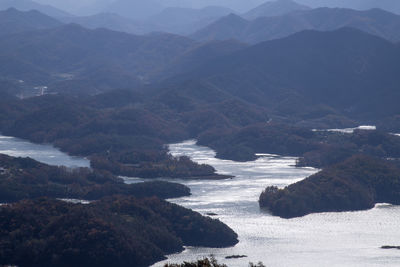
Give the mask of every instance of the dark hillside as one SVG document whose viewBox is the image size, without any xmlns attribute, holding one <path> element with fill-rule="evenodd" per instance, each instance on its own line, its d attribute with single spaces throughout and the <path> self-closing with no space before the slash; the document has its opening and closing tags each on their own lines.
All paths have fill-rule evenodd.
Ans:
<svg viewBox="0 0 400 267">
<path fill-rule="evenodd" d="M 36 200 L 27 200 L 14 204 L 0 207 L 0 244 L 0 264 L 24 266 L 136 266 L 148 266 L 155 262 L 164 259 L 164 255 L 183 250 L 183 245 L 192 246 L 227 247 L 237 244 L 237 235 L 228 227 L 219 221 L 208 218 L 189 210 L 156 198 L 140 199 L 121 197 L 112 197 L 87 205 L 79 205 L 43 198 Z"/>
<path fill-rule="evenodd" d="M 399 184 L 400 170 L 390 163 L 375 159 L 363 156 L 355 156 L 337 165 L 332 166 L 300 182 L 291 185 L 283 189 L 279 189 L 275 187 L 269 187 L 261 194 L 259 202 L 261 207 L 266 207 L 275 215 L 286 218 L 298 217 L 317 212 L 344 211 L 363 210 L 372 208 L 377 203 L 383 203 L 400 204 L 400 191 Z"/>
</svg>

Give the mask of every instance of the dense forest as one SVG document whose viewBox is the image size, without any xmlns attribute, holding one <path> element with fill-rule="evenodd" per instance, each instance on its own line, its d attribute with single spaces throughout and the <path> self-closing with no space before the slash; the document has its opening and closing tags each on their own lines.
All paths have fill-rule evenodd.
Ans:
<svg viewBox="0 0 400 267">
<path fill-rule="evenodd" d="M 259 202 L 260 206 L 267 208 L 275 215 L 285 218 L 290 218 L 302 216 L 317 212 L 346 211 L 363 210 L 372 208 L 377 203 L 388 203 L 397 205 L 400 204 L 400 169 L 390 162 L 365 156 L 354 156 L 341 163 L 325 168 L 320 172 L 307 178 L 304 180 L 280 189 L 274 186 L 266 188 L 264 192 L 260 195 Z"/>
<path fill-rule="evenodd" d="M 0 202 L 7 203 L 18 201 L 24 199 L 31 199 L 39 197 L 49 197 L 67 199 L 74 199 L 95 200 L 116 194 L 139 197 L 149 197 L 156 196 L 162 198 L 174 198 L 190 195 L 190 189 L 183 185 L 167 182 L 157 181 L 133 184 L 128 185 L 124 183 L 123 179 L 117 177 L 106 171 L 95 170 L 87 168 L 70 169 L 63 167 L 50 166 L 36 161 L 29 158 L 15 158 L 0 154 Z"/>
<path fill-rule="evenodd" d="M 397 97 L 397 60 L 400 50 L 390 42 L 354 29 L 341 29 L 331 32 L 305 31 L 286 38 L 238 48 L 230 43 L 205 47 L 175 36 L 155 36 L 143 38 L 104 30 L 93 31 L 74 26 L 64 26 L 56 30 L 44 30 L 36 33 L 38 41 L 30 46 L 32 54 L 43 54 L 42 68 L 52 68 L 54 56 L 60 51 L 39 49 L 40 44 L 49 39 L 55 45 L 65 40 L 64 32 L 77 42 L 78 49 L 82 54 L 93 43 L 111 36 L 119 38 L 120 43 L 101 46 L 97 52 L 85 53 L 85 61 L 81 62 L 82 58 L 71 58 L 74 64 L 95 67 L 100 63 L 92 58 L 99 53 L 104 53 L 115 62 L 122 58 L 124 54 L 132 52 L 132 57 L 137 57 L 147 45 L 157 43 L 153 50 L 163 54 L 174 45 L 186 48 L 184 55 L 176 56 L 177 50 L 163 63 L 169 69 L 180 69 L 187 72 L 181 75 L 160 73 L 165 79 L 152 84 L 140 85 L 131 84 L 128 90 L 110 90 L 128 86 L 115 83 L 108 89 L 95 91 L 78 89 L 79 93 L 67 90 L 59 91 L 59 95 L 48 95 L 20 100 L 14 99 L 4 101 L 0 106 L 0 130 L 4 134 L 25 138 L 38 143 L 51 143 L 73 155 L 83 155 L 89 157 L 94 168 L 109 171 L 117 175 L 138 176 L 150 178 L 160 177 L 225 178 L 217 176 L 213 167 L 195 164 L 186 158 L 176 159 L 169 156 L 165 144 L 195 138 L 202 144 L 215 148 L 218 157 L 245 161 L 255 158 L 254 153 L 274 153 L 284 155 L 302 156 L 299 165 L 322 167 L 336 163 L 357 152 L 380 157 L 396 157 L 397 145 L 396 136 L 390 137 L 382 133 L 363 144 L 350 138 L 334 137 L 322 137 L 309 129 L 352 127 L 365 123 L 377 124 L 383 130 L 397 131 L 399 124 L 396 119 L 399 105 L 391 100 Z M 17 34 L 13 38 L 0 43 L 8 51 L 12 51 L 27 60 L 34 61 L 35 57 L 20 52 L 21 47 L 13 44 L 16 40 L 30 43 L 26 36 Z M 2 87 L 4 94 L 16 94 L 21 85 L 7 77 Z M 88 83 L 79 79 L 64 81 L 66 88 L 86 88 Z M 71 52 L 70 43 L 57 47 L 67 54 Z M 375 89 L 380 84 L 385 84 L 383 94 L 377 94 Z M 359 58 L 364 58 L 366 67 L 360 73 Z M 123 59 L 120 68 L 126 68 L 131 60 Z M 114 45 L 119 52 L 115 55 L 108 52 Z M 360 48 L 356 51 L 340 49 L 348 46 Z M 148 67 L 158 64 L 153 57 Z M 275 56 L 282 54 L 287 55 L 281 60 Z M 158 45 L 161 39 L 167 47 Z M 130 43 L 135 44 L 135 48 L 128 48 Z M 72 62 L 63 62 L 65 68 Z M 339 74 L 346 79 L 336 79 Z M 141 60 L 145 60 L 149 54 L 145 54 Z M 205 61 L 204 53 L 210 57 Z M 287 71 L 296 75 L 285 75 Z M 200 64 L 191 64 L 198 61 L 204 62 Z M 113 71 L 105 76 L 113 76 Z M 61 68 L 58 72 L 68 71 Z M 191 70 L 187 66 L 195 65 Z M 248 66 L 244 70 L 239 66 Z M 83 75 L 89 79 L 93 76 Z"/>
<path fill-rule="evenodd" d="M 163 259 L 165 254 L 182 251 L 184 246 L 201 246 L 220 247 L 233 246 L 238 242 L 236 233 L 219 221 L 211 219 L 189 210 L 156 198 L 138 199 L 130 197 L 117 197 L 113 196 L 87 205 L 73 204 L 46 198 L 42 198 L 35 200 L 26 200 L 10 205 L 0 206 L 0 265 L 37 266 L 145 266 Z"/>
<path fill-rule="evenodd" d="M 46 165 L 29 158 L 15 158 L 0 154 L 0 203 L 8 203 L 0 206 L 0 266 L 147 266 L 165 258 L 166 254 L 182 251 L 187 246 L 229 247 L 238 243 L 238 236 L 226 224 L 161 200 L 191 195 L 188 187 L 175 183 L 156 181 L 127 185 L 119 176 L 148 178 L 225 179 L 229 176 L 219 175 L 213 167 L 194 162 L 188 157 L 173 157 L 168 150 L 168 144 L 190 139 L 215 150 L 219 158 L 241 161 L 255 160 L 257 152 L 299 157 L 296 165 L 322 168 L 320 172 L 285 188 L 268 187 L 260 196 L 258 205 L 283 218 L 292 218 L 318 212 L 364 210 L 380 202 L 400 204 L 400 135 L 400 91 L 400 52 L 399 39 L 400 16 L 378 9 L 365 11 L 325 8 L 313 9 L 287 0 L 260 6 L 246 13 L 238 14 L 229 9 L 215 7 L 201 10 L 169 9 L 148 20 L 159 23 L 156 27 L 172 31 L 138 35 L 131 32 L 148 32 L 149 26 L 116 14 L 99 14 L 95 17 L 78 17 L 41 5 L 33 5 L 48 15 L 35 11 L 23 12 L 13 9 L 0 12 L 0 134 L 23 138 L 35 143 L 50 144 L 71 155 L 84 156 L 90 160 L 91 168 L 71 169 Z M 192 262 L 170 264 L 165 267 L 226 266 L 207 258 Z M 333 128 L 352 128 L 361 125 L 376 125 L 378 130 L 343 133 L 326 130 Z M 92 200 L 88 205 L 67 203 L 57 199 Z M 117 2 L 110 9 L 124 13 L 130 10 Z M 189 25 L 196 25 L 198 31 L 187 32 Z M 138 1 L 123 1 L 128 8 Z M 185 32 L 188 36 L 175 35 L 177 31 Z M 99 24 L 106 17 L 107 23 Z"/>
<path fill-rule="evenodd" d="M 361 154 L 383 158 L 391 158 L 395 159 L 400 157 L 400 137 L 378 130 L 356 130 L 352 133 L 345 133 L 330 131 L 315 131 L 302 127 L 297 127 L 286 124 L 270 122 L 272 123 L 255 124 L 235 130 L 223 133 L 222 134 L 217 131 L 207 131 L 199 136 L 198 143 L 209 146 L 217 151 L 217 157 L 240 161 L 245 161 L 252 160 L 256 158 L 255 154 L 265 152 L 274 154 L 300 157 L 296 166 L 310 166 L 320 168 L 328 166 L 332 164 L 338 163 L 355 154 Z"/>
<path fill-rule="evenodd" d="M 163 177 L 224 178 L 215 174 L 213 167 L 195 164 L 186 158 L 176 159 L 170 156 L 164 144 L 175 142 L 194 137 L 198 134 L 209 129 L 232 129 L 261 120 L 265 120 L 266 115 L 264 111 L 238 100 L 226 100 L 212 104 L 198 103 L 186 97 L 178 97 L 172 93 L 159 93 L 151 97 L 142 93 L 137 93 L 125 90 L 119 90 L 89 97 L 57 96 L 50 95 L 22 100 L 8 101 L 0 106 L 1 113 L 0 128 L 4 134 L 28 139 L 35 142 L 44 143 L 52 143 L 71 154 L 87 156 L 91 159 L 92 167 L 110 171 L 117 175 L 136 176 L 147 178 Z M 192 105 L 189 107 L 180 109 L 180 105 Z M 207 121 L 209 117 L 214 117 L 214 121 Z"/>
</svg>

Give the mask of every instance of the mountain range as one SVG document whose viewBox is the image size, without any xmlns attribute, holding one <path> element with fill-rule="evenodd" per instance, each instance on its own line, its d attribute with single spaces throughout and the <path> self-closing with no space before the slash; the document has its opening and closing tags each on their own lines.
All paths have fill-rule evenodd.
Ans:
<svg viewBox="0 0 400 267">
<path fill-rule="evenodd" d="M 364 10 L 376 8 L 380 8 L 390 12 L 394 12 L 395 13 L 400 14 L 400 2 L 396 0 L 351 0 L 353 1 L 345 0 L 297 0 L 298 2 L 309 6 L 314 8 L 317 7 L 333 7 L 350 8 L 360 10 Z"/>
<path fill-rule="evenodd" d="M 13 8 L 11 8 L 0 12 L 0 23 L 2 26 L 0 29 L 0 36 L 17 33 L 36 30 L 52 28 L 57 27 L 62 25 L 62 23 L 51 17 L 45 15 L 35 10 L 24 12 L 19 11 Z"/>
<path fill-rule="evenodd" d="M 123 17 L 117 14 L 113 13 L 99 13 L 94 15 L 86 16 L 65 17 L 60 19 L 63 22 L 67 24 L 72 23 L 78 24 L 86 28 L 91 29 L 104 28 L 112 30 L 117 31 L 136 34 L 144 34 L 150 32 L 152 29 L 151 25 Z"/>
<path fill-rule="evenodd" d="M 88 30 L 76 24 L 69 24 L 55 28 L 12 35 L 0 40 L 0 60 L 4 68 L 0 68 L 0 75 L 15 80 L 23 80 L 28 83 L 39 85 L 46 85 L 57 81 L 62 83 L 56 86 L 63 89 L 68 83 L 70 87 L 79 88 L 76 83 L 77 81 L 88 90 L 93 87 L 100 91 L 104 88 L 118 88 L 133 87 L 145 83 L 150 76 L 160 71 L 180 55 L 198 43 L 187 38 L 175 35 L 165 34 L 156 34 L 144 36 L 138 36 L 104 29 Z"/>
<path fill-rule="evenodd" d="M 173 33 L 186 35 L 194 32 L 204 27 L 213 22 L 221 17 L 229 14 L 234 11 L 228 8 L 221 7 L 217 6 L 208 6 L 201 9 L 185 8 L 176 8 L 172 7 L 164 9 L 163 11 L 153 16 L 146 20 L 146 22 L 154 26 L 153 31 L 161 31 Z"/>
<path fill-rule="evenodd" d="M 107 28 L 113 30 L 126 32 L 136 34 L 144 34 L 154 32 L 164 32 L 176 34 L 187 35 L 192 33 L 202 28 L 233 11 L 231 9 L 215 6 L 210 6 L 200 9 L 171 7 L 164 9 L 160 12 L 149 17 L 141 20 L 124 17 L 116 13 L 101 13 L 89 16 L 79 17 L 67 17 L 62 19 L 63 22 L 68 23 L 76 23 L 88 28 L 94 29 L 97 28 Z"/>
<path fill-rule="evenodd" d="M 72 15 L 66 12 L 49 5 L 43 5 L 33 1 L 29 0 L 1 0 L 0 3 L 0 10 L 5 10 L 10 8 L 14 8 L 19 10 L 24 11 L 36 10 L 49 16 L 56 17 L 54 18 L 64 17 L 68 17 Z"/>
<path fill-rule="evenodd" d="M 303 30 L 311 29 L 323 31 L 338 29 L 342 27 L 353 27 L 395 42 L 400 41 L 400 34 L 398 30 L 400 26 L 400 16 L 394 14 L 380 9 L 373 9 L 365 11 L 360 11 L 348 9 L 334 8 L 319 8 L 310 10 L 293 12 L 282 16 L 270 17 L 263 17 L 249 21 L 237 15 L 231 14 L 194 33 L 191 37 L 197 40 L 215 40 L 236 39 L 240 41 L 254 44 L 263 41 L 281 38 Z"/>
<path fill-rule="evenodd" d="M 198 80 L 210 87 L 239 98 L 274 110 L 280 115 L 284 114 L 290 117 L 300 117 L 309 119 L 321 116 L 335 115 L 339 114 L 358 119 L 369 119 L 396 114 L 400 111 L 395 99 L 399 99 L 400 93 L 396 88 L 399 83 L 400 59 L 400 50 L 398 45 L 383 39 L 352 28 L 342 28 L 331 32 L 322 32 L 311 30 L 300 32 L 285 38 L 261 43 L 241 50 L 209 62 L 190 73 L 181 76 L 176 80 Z"/>
<path fill-rule="evenodd" d="M 270 111 L 280 115 L 312 120 L 315 116 L 346 116 L 352 119 L 392 116 L 397 110 L 397 95 L 399 51 L 398 45 L 384 39 L 356 29 L 346 28 L 325 32 L 312 30 L 302 31 L 285 38 L 261 43 L 251 46 L 235 41 L 197 42 L 182 36 L 161 33 L 139 36 L 103 29 L 89 30 L 74 23 L 53 28 L 33 31 L 21 34 L 13 34 L 0 40 L 0 74 L 2 78 L 14 83 L 22 80 L 33 86 L 46 85 L 53 91 L 92 94 L 118 88 L 140 88 L 145 85 L 152 87 L 157 91 L 166 89 L 175 91 L 175 95 L 183 94 L 197 102 L 203 90 L 209 95 L 221 100 L 235 98 L 257 105 L 268 107 Z M 364 20 L 375 18 L 375 25 L 384 25 L 394 32 L 397 16 L 381 10 L 359 11 L 323 8 L 289 14 L 307 14 L 319 17 L 323 14 L 337 14 L 330 20 L 325 21 L 325 28 L 332 29 L 328 22 L 338 25 L 335 21 L 341 17 L 350 18 L 363 16 Z M 245 19 L 232 14 L 224 19 L 238 19 L 238 25 L 230 29 L 236 31 Z M 386 103 L 383 108 L 377 108 Z"/>
</svg>

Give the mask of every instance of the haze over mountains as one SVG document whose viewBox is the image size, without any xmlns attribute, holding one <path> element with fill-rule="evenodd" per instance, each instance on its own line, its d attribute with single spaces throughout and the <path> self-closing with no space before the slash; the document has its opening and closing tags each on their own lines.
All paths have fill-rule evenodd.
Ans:
<svg viewBox="0 0 400 267">
<path fill-rule="evenodd" d="M 57 27 L 63 24 L 51 17 L 45 15 L 35 10 L 32 10 L 25 13 L 13 8 L 4 11 L 0 11 L 0 23 L 2 26 L 0 29 L 0 36 L 10 34 L 30 31 Z"/>
<path fill-rule="evenodd" d="M 180 36 L 165 34 L 157 34 L 145 36 L 136 36 L 104 29 L 88 30 L 76 24 L 71 24 L 51 29 L 10 36 L 0 41 L 1 57 L 9 67 L 0 70 L 1 76 L 33 83 L 44 84 L 58 81 L 63 83 L 72 83 L 76 80 L 89 80 L 98 84 L 102 84 L 98 89 L 107 88 L 107 84 L 121 88 L 146 83 L 149 77 L 160 71 L 174 59 L 196 44 L 193 40 Z M 18 62 L 12 72 L 13 60 Z M 87 90 L 93 86 L 86 84 Z"/>
<path fill-rule="evenodd" d="M 68 5 L 48 0 L 44 0 L 39 4 L 30 0 L 4 0 L 0 5 L 0 9 L 6 9 L 13 6 L 19 10 L 24 11 L 34 9 L 56 18 L 65 23 L 76 23 L 88 28 L 108 28 L 114 30 L 137 34 L 143 34 L 153 32 L 165 32 L 184 35 L 189 35 L 193 34 L 194 38 L 202 39 L 213 39 L 238 38 L 242 41 L 254 43 L 260 41 L 283 37 L 300 30 L 309 29 L 327 30 L 347 26 L 362 28 L 370 28 L 369 32 L 375 31 L 379 36 L 388 37 L 392 40 L 397 40 L 390 37 L 392 31 L 381 25 L 375 30 L 375 23 L 382 24 L 376 21 L 376 17 L 354 13 L 348 14 L 344 11 L 332 12 L 315 12 L 310 14 L 306 12 L 311 7 L 291 0 L 279 0 L 263 2 L 258 0 L 251 2 L 246 1 L 248 9 L 246 10 L 233 8 L 234 3 L 221 1 L 202 2 L 173 0 L 167 1 L 154 0 L 150 1 L 104 0 L 89 0 L 81 2 L 69 2 Z M 72 12 L 82 16 L 74 16 L 50 6 L 51 2 L 59 7 L 73 9 L 74 5 L 81 12 Z M 250 22 L 241 21 L 239 26 L 238 18 L 231 17 L 229 21 L 217 21 L 228 14 L 237 14 Z M 368 7 L 373 8 L 391 6 L 387 0 L 385 6 L 376 2 L 370 2 Z M 89 6 L 96 6 L 92 12 L 83 12 Z M 389 24 L 388 28 L 392 27 L 392 18 L 384 21 Z M 264 17 L 280 17 L 270 20 L 260 20 Z M 324 16 L 328 16 L 329 21 L 324 21 Z M 382 33 L 382 27 L 385 28 L 386 33 Z M 225 27 L 228 32 L 223 33 Z M 336 6 L 345 6 L 338 3 Z M 218 26 L 218 22 L 224 25 Z M 294 15 L 297 11 L 300 14 Z M 396 9 L 388 9 L 392 11 Z"/>
<path fill-rule="evenodd" d="M 397 89 L 400 68 L 399 64 L 400 54 L 399 46 L 388 41 L 351 28 L 344 28 L 330 32 L 304 31 L 283 39 L 261 43 L 210 62 L 181 79 L 199 79 L 221 90 L 250 102 L 272 107 L 295 116 L 311 107 L 317 107 L 319 103 L 326 106 L 326 112 L 335 110 L 348 111 L 349 116 L 369 114 L 365 117 L 393 115 L 400 111 L 393 99 L 400 99 Z"/>
<path fill-rule="evenodd" d="M 395 0 L 297 0 L 296 2 L 303 5 L 309 6 L 313 8 L 320 7 L 335 7 L 350 8 L 364 10 L 374 8 L 381 8 L 392 12 L 399 13 L 400 11 L 400 6 L 399 1 Z M 195 8 L 203 8 L 207 6 L 222 6 L 230 8 L 240 13 L 244 13 L 257 6 L 262 4 L 268 1 L 260 0 L 249 0 L 245 1 L 239 0 L 157 0 L 156 6 L 162 5 L 163 8 L 172 7 Z M 74 0 L 68 1 L 46 0 L 36 0 L 36 2 L 47 5 L 51 5 L 74 14 L 81 15 L 91 15 L 102 12 L 109 12 L 109 6 L 118 1 L 114 0 Z M 130 2 L 135 2 L 139 4 L 149 2 L 144 0 L 136 0 Z"/>
<path fill-rule="evenodd" d="M 103 24 L 102 28 L 117 28 L 121 31 L 134 32 L 143 24 L 112 14 L 101 14 L 91 17 L 63 18 L 64 22 L 75 21 L 87 27 L 71 24 L 66 25 L 37 11 L 23 12 L 12 9 L 0 12 L 0 17 L 9 32 L 0 33 L 9 36 L 0 41 L 0 60 L 5 67 L 0 68 L 0 74 L 3 80 L 13 83 L 12 90 L 22 90 L 18 81 L 24 81 L 23 87 L 47 86 L 49 91 L 78 94 L 95 94 L 118 88 L 140 88 L 144 86 L 163 88 L 180 88 L 190 80 L 190 85 L 182 92 L 177 92 L 192 99 L 195 90 L 213 91 L 212 95 L 219 95 L 223 98 L 237 98 L 256 105 L 266 105 L 275 113 L 303 118 L 308 116 L 310 103 L 330 116 L 348 117 L 354 119 L 372 117 L 368 112 L 368 106 L 374 110 L 374 117 L 390 117 L 398 111 L 393 100 L 397 97 L 396 91 L 399 48 L 390 41 L 399 41 L 400 16 L 378 9 L 363 11 L 335 8 L 322 8 L 312 9 L 289 0 L 275 2 L 269 2 L 249 11 L 246 17 L 259 17 L 251 21 L 234 14 L 224 15 L 233 11 L 227 8 L 211 7 L 202 9 L 168 8 L 148 20 L 154 25 L 158 23 L 166 31 L 175 31 L 179 25 L 170 22 L 175 17 L 180 21 L 186 21 L 180 29 L 183 33 L 200 21 L 207 21 L 222 17 L 191 36 L 198 41 L 178 35 L 159 33 L 141 36 L 103 29 L 95 29 L 97 24 Z M 380 95 L 372 90 L 378 86 L 382 86 Z M 375 112 L 382 103 L 386 103 L 385 108 Z M 296 115 L 296 107 L 303 111 Z M 343 78 L 337 81 L 338 72 Z M 302 30 L 317 30 L 323 32 L 307 31 Z M 277 41 L 262 42 L 273 39 Z"/>
<path fill-rule="evenodd" d="M 3 0 L 1 1 L 0 2 L 0 10 L 5 10 L 11 8 L 15 8 L 22 11 L 37 10 L 41 12 L 50 16 L 57 17 L 63 17 L 72 16 L 66 12 L 49 5 L 44 5 L 40 4 L 37 2 L 29 0 Z"/>
<path fill-rule="evenodd" d="M 0 204 L 0 211 L 7 226 L 0 229 L 5 241 L 0 246 L 0 266 L 147 266 L 163 258 L 165 254 L 182 251 L 184 246 L 226 247 L 238 243 L 237 235 L 220 221 L 208 219 L 157 199 L 157 197 L 189 196 L 189 188 L 168 182 L 126 185 L 127 180 L 118 177 L 178 179 L 192 187 L 196 180 L 195 195 L 209 193 L 217 183 L 202 184 L 202 180 L 218 180 L 223 190 L 235 187 L 224 200 L 230 205 L 224 210 L 219 199 L 203 209 L 203 214 L 225 217 L 224 212 L 234 215 L 238 209 L 247 210 L 243 218 L 246 232 L 248 211 L 260 220 L 273 215 L 261 214 L 252 198 L 237 198 L 237 183 L 232 183 L 236 177 L 218 174 L 218 169 L 192 160 L 189 156 L 175 157 L 167 144 L 176 144 L 178 153 L 200 149 L 191 143 L 177 144 L 184 140 L 196 140 L 197 144 L 214 149 L 216 157 L 235 161 L 255 161 L 260 153 L 292 157 L 291 159 L 269 156 L 257 162 L 257 182 L 266 179 L 261 173 L 273 164 L 278 176 L 270 180 L 273 185 L 297 181 L 297 169 L 281 172 L 281 166 L 324 168 L 324 171 L 305 186 L 289 187 L 290 194 L 278 190 L 278 187 L 268 187 L 261 201 L 287 217 L 310 213 L 372 208 L 376 202 L 400 203 L 397 175 L 400 173 L 400 16 L 380 8 L 394 6 L 395 2 L 349 1 L 355 8 L 374 7 L 363 11 L 348 8 L 314 7 L 319 4 L 311 0 L 262 2 L 260 0 L 73 0 L 56 4 L 55 0 L 38 0 L 41 4 L 28 0 L 0 1 L 0 131 L 4 139 L 22 138 L 36 143 L 50 144 L 71 156 L 85 157 L 85 166 L 90 161 L 90 169 L 71 170 L 66 168 L 45 166 L 29 159 L 0 156 L 0 193 L 5 203 L 29 199 L 16 205 Z M 241 176 L 241 185 L 254 183 L 251 163 L 247 165 L 231 162 L 225 166 L 229 169 L 242 165 L 230 174 Z M 115 194 L 129 194 L 137 198 L 111 197 L 88 205 L 68 204 L 50 199 L 52 196 L 92 200 Z M 260 240 L 267 240 L 261 249 L 271 249 L 269 230 L 259 239 L 260 231 L 255 231 L 256 246 Z M 215 163 L 214 154 L 204 149 L 198 156 Z M 32 218 L 40 217 L 38 231 L 32 231 Z M 61 235 L 55 237 L 51 229 L 54 219 Z M 348 169 L 343 177 L 332 164 Z M 89 218 L 90 220 L 75 220 L 73 224 L 63 218 Z M 370 261 L 370 249 L 360 248 Z M 332 1 L 336 5 L 345 5 L 344 1 Z M 45 236 L 39 230 L 50 228 Z M 31 201 L 37 196 L 50 198 Z M 140 198 L 155 195 L 150 201 Z M 356 127 L 360 125 L 375 125 L 376 127 Z M 364 203 L 364 206 L 342 204 Z M 76 240 L 76 245 L 70 246 L 70 240 Z M 31 212 L 25 213 L 27 203 Z M 21 8 L 7 8 L 12 4 Z M 289 206 L 291 214 L 284 213 Z M 79 224 L 87 226 L 80 231 Z"/>
<path fill-rule="evenodd" d="M 255 19 L 259 17 L 268 17 L 284 15 L 295 11 L 307 10 L 310 9 L 308 6 L 302 5 L 295 2 L 291 0 L 282 0 L 278 1 L 272 1 L 266 2 L 258 6 L 243 14 L 243 17 L 250 20 Z"/>
<path fill-rule="evenodd" d="M 58 21 L 36 11 L 22 12 L 12 9 L 0 13 L 0 20 L 9 21 L 7 28 L 12 35 L 0 41 L 0 60 L 5 67 L 0 68 L 1 77 L 14 83 L 21 80 L 33 87 L 46 85 L 54 92 L 94 94 L 117 88 L 129 88 L 160 83 L 179 87 L 188 79 L 192 82 L 185 94 L 206 87 L 216 89 L 225 96 L 234 97 L 259 105 L 266 105 L 279 113 L 294 113 L 295 106 L 307 113 L 310 99 L 323 106 L 328 114 L 367 118 L 367 105 L 376 108 L 384 102 L 388 103 L 378 116 L 392 116 L 397 109 L 391 98 L 396 94 L 395 85 L 398 81 L 398 46 L 389 42 L 399 40 L 400 16 L 377 9 L 362 11 L 343 9 L 320 8 L 290 13 L 282 16 L 262 17 L 250 22 L 237 15 L 231 14 L 212 24 L 193 36 L 200 40 L 215 39 L 227 40 L 207 43 L 176 35 L 162 33 L 139 36 L 103 29 L 90 30 L 75 24 L 63 25 Z M 258 43 L 264 40 L 275 39 L 285 36 L 290 37 L 249 47 L 245 43 Z M 384 95 L 377 94 L 372 89 L 383 85 Z M 174 9 L 163 13 L 166 19 L 174 14 Z M 216 8 L 210 11 L 218 13 L 229 10 Z M 306 29 L 315 29 L 329 32 L 301 31 Z M 352 30 L 343 26 L 350 26 L 364 31 Z M 358 114 L 344 114 L 349 109 Z M 197 34 L 207 32 L 203 39 Z M 336 80 L 339 72 L 344 78 Z M 358 99 L 357 106 L 351 104 Z M 382 37 L 389 41 L 376 37 L 370 34 Z"/>
<path fill-rule="evenodd" d="M 317 7 L 336 7 L 349 8 L 361 10 L 365 10 L 375 8 L 379 8 L 384 9 L 388 11 L 400 14 L 400 2 L 396 0 L 350 0 L 352 1 L 346 0 L 298 0 L 298 2 L 309 6 L 314 8 Z"/>
<path fill-rule="evenodd" d="M 400 25 L 400 16 L 380 9 L 375 9 L 364 11 L 358 11 L 350 9 L 332 8 L 320 8 L 310 10 L 294 12 L 280 16 L 268 17 L 262 17 L 250 21 L 233 14 L 226 16 L 191 35 L 192 38 L 199 40 L 216 40 L 235 39 L 249 43 L 257 43 L 263 41 L 274 39 L 281 38 L 300 31 L 310 29 L 325 31 L 337 29 L 344 27 L 353 27 L 395 42 L 400 41 L 400 35 L 398 29 Z"/>
</svg>

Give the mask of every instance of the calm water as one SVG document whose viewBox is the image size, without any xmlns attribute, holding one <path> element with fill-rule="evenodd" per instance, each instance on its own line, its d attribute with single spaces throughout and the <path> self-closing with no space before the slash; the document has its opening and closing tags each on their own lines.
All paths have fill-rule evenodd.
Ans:
<svg viewBox="0 0 400 267">
<path fill-rule="evenodd" d="M 281 187 L 300 180 L 318 171 L 311 168 L 294 168 L 295 158 L 282 157 L 267 155 L 253 162 L 241 163 L 217 159 L 214 152 L 208 148 L 195 145 L 195 141 L 188 141 L 178 144 L 170 145 L 171 154 L 176 156 L 183 155 L 189 156 L 198 163 L 206 163 L 215 167 L 220 174 L 233 174 L 237 178 L 218 181 L 189 181 L 175 180 L 187 185 L 191 188 L 193 196 L 172 200 L 173 202 L 195 210 L 203 214 L 212 212 L 218 214 L 216 217 L 231 227 L 238 233 L 240 241 L 235 247 L 222 249 L 198 248 L 188 248 L 182 253 L 170 255 L 168 260 L 154 265 L 161 266 L 166 262 L 181 262 L 195 259 L 213 254 L 221 261 L 231 266 L 247 266 L 249 261 L 256 262 L 261 261 L 267 266 L 400 266 L 400 250 L 381 250 L 380 245 L 400 245 L 400 207 L 382 204 L 378 205 L 373 210 L 358 212 L 332 213 L 313 214 L 305 217 L 287 220 L 275 217 L 259 209 L 257 201 L 259 195 L 264 188 L 269 185 L 276 185 Z M 248 258 L 227 260 L 224 256 L 248 254 Z"/>
<path fill-rule="evenodd" d="M 20 139 L 12 137 L 4 136 L 0 135 L 0 154 L 4 154 L 16 157 L 30 157 L 38 161 L 51 165 L 71 167 L 90 167 L 90 162 L 86 159 L 78 157 L 72 157 L 62 152 L 50 145 L 36 144 Z"/>
</svg>

